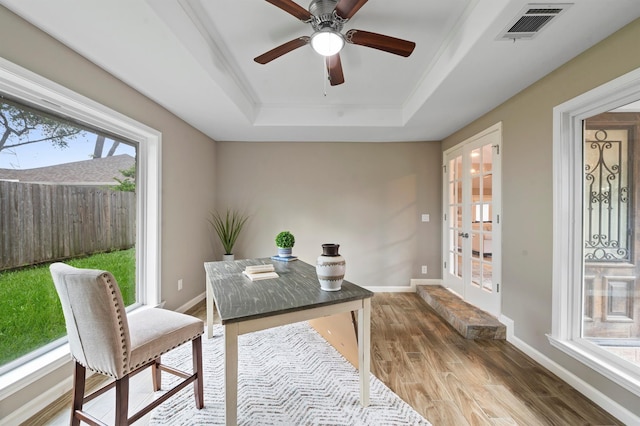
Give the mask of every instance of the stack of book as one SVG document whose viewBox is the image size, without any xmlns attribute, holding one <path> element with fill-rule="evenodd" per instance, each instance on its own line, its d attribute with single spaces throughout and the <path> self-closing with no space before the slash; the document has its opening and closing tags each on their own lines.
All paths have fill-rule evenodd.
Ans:
<svg viewBox="0 0 640 426">
<path fill-rule="evenodd" d="M 274 265 L 270 264 L 263 265 L 259 265 L 247 266 L 243 272 L 251 281 L 255 281 L 265 279 L 277 278 L 279 275 L 275 271 Z"/>
</svg>

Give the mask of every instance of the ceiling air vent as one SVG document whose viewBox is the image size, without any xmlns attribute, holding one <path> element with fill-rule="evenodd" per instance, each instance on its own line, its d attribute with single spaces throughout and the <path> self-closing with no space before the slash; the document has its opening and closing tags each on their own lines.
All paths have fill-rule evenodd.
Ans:
<svg viewBox="0 0 640 426">
<path fill-rule="evenodd" d="M 534 38 L 548 23 L 561 14 L 571 6 L 568 2 L 561 4 L 528 4 L 506 27 L 497 38 L 499 40 L 529 40 Z"/>
</svg>

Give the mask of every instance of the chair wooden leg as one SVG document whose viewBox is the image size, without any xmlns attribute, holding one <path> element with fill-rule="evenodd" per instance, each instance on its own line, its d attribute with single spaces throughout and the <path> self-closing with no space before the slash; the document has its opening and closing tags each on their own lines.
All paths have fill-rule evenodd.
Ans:
<svg viewBox="0 0 640 426">
<path fill-rule="evenodd" d="M 85 387 L 86 368 L 77 362 L 75 362 L 74 379 L 72 402 L 72 407 L 70 425 L 75 426 L 80 426 L 80 418 L 76 416 L 76 411 L 81 411 L 83 407 L 83 402 Z"/>
<path fill-rule="evenodd" d="M 128 425 L 128 412 L 129 390 L 129 375 L 127 374 L 120 379 L 116 380 L 115 385 L 115 424 L 119 426 L 122 425 Z"/>
<path fill-rule="evenodd" d="M 194 383 L 194 391 L 196 406 L 198 409 L 202 409 L 204 407 L 203 388 L 203 377 L 202 354 L 202 340 L 201 336 L 200 336 L 192 341 L 192 349 L 193 369 L 193 373 L 198 375 Z"/>
<path fill-rule="evenodd" d="M 161 358 L 159 357 L 152 363 L 151 367 L 151 371 L 153 384 L 153 388 L 154 392 L 157 391 L 161 390 L 162 379 L 161 374 L 161 370 L 159 367 L 161 363 Z"/>
</svg>

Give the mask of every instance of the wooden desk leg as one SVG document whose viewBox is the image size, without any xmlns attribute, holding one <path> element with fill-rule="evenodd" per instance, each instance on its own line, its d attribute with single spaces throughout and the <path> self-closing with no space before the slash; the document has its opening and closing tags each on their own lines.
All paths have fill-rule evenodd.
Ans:
<svg viewBox="0 0 640 426">
<path fill-rule="evenodd" d="M 360 401 L 362 406 L 366 408 L 369 404 L 370 388 L 370 321 L 371 299 L 366 297 L 363 301 L 363 307 L 358 310 L 358 357 L 360 389 Z"/>
<path fill-rule="evenodd" d="M 211 339 L 213 335 L 214 308 L 214 301 L 212 292 L 210 288 L 209 278 L 207 277 L 205 278 L 206 298 L 206 311 L 207 319 L 206 323 L 207 327 L 207 338 Z"/>
<path fill-rule="evenodd" d="M 224 330 L 225 350 L 224 355 L 225 377 L 225 417 L 227 426 L 237 426 L 237 405 L 238 383 L 238 323 L 233 323 L 224 326 Z"/>
</svg>

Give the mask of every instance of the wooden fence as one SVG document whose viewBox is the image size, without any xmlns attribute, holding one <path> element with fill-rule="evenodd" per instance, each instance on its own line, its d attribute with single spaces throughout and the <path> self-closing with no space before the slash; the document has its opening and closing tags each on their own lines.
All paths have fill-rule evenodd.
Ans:
<svg viewBox="0 0 640 426">
<path fill-rule="evenodd" d="M 134 247 L 136 235 L 136 198 L 133 192 L 112 191 L 103 187 L 87 186 L 34 184 L 0 181 L 0 271 L 43 262 L 65 259 L 95 253 Z"/>
</svg>

